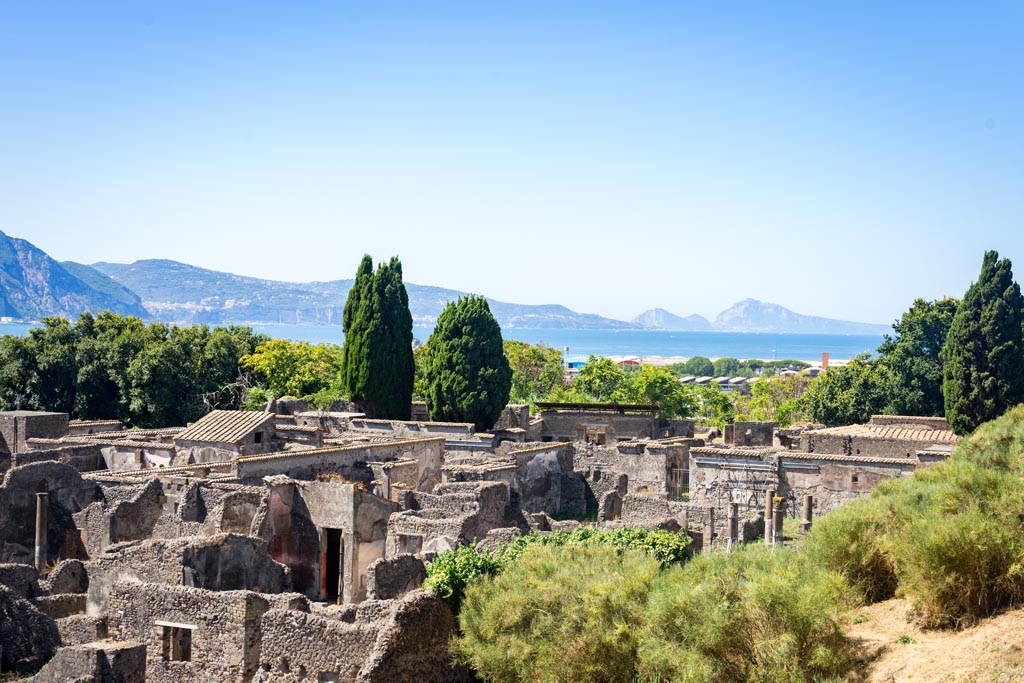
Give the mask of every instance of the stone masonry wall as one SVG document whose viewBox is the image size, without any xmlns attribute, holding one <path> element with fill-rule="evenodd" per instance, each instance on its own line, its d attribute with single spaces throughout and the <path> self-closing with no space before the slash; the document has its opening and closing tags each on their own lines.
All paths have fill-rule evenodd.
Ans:
<svg viewBox="0 0 1024 683">
<path fill-rule="evenodd" d="M 184 681 L 221 681 L 227 683 L 241 683 L 248 680 L 256 671 L 259 659 L 260 637 L 260 620 L 271 605 L 265 598 L 253 592 L 241 591 L 216 592 L 193 588 L 131 582 L 114 583 L 110 591 L 108 627 L 111 638 L 139 642 L 146 645 L 147 683 L 180 683 Z M 163 654 L 164 627 L 157 621 L 191 626 L 191 661 L 166 661 Z"/>
</svg>

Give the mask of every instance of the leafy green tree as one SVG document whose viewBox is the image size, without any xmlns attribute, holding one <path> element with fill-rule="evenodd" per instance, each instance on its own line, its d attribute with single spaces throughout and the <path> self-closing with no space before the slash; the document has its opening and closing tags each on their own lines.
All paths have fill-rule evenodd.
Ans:
<svg viewBox="0 0 1024 683">
<path fill-rule="evenodd" d="M 738 359 L 734 358 L 719 358 L 713 362 L 713 374 L 717 377 L 733 377 L 737 376 L 741 373 L 742 365 Z"/>
<path fill-rule="evenodd" d="M 979 279 L 969 287 L 953 319 L 942 354 L 944 403 L 947 420 L 955 433 L 964 434 L 971 432 L 982 423 L 995 418 L 1024 399 L 1024 304 L 1019 285 L 1013 281 L 1010 259 L 999 259 L 997 251 L 989 251 L 985 254 Z"/>
<path fill-rule="evenodd" d="M 490 429 L 499 417 L 509 398 L 512 379 L 512 371 L 503 350 L 500 327 L 491 313 L 486 298 L 470 295 L 448 304 L 442 312 L 428 342 L 430 350 L 427 372 L 427 390 L 426 403 L 432 419 L 444 421 L 472 422 L 478 430 Z"/>
<path fill-rule="evenodd" d="M 626 381 L 626 373 L 613 361 L 606 357 L 599 357 L 591 355 L 588 359 L 574 381 L 573 388 L 591 396 L 595 402 L 629 402 L 623 394 L 623 386 Z"/>
<path fill-rule="evenodd" d="M 412 346 L 412 318 L 409 310 L 408 295 L 402 279 L 401 262 L 395 257 L 372 272 L 372 259 L 367 255 L 362 260 L 343 312 L 343 330 L 345 334 L 345 346 L 342 373 L 342 383 L 352 399 L 360 404 L 366 413 L 373 417 L 409 420 L 415 375 L 415 363 Z"/>
<path fill-rule="evenodd" d="M 806 378 L 799 375 L 789 375 L 785 376 L 766 376 L 760 377 L 752 383 L 750 397 L 742 400 L 742 409 L 750 419 L 761 421 L 777 421 L 781 426 L 786 427 L 804 418 L 804 402 L 802 397 L 805 387 Z"/>
<path fill-rule="evenodd" d="M 696 413 L 699 401 L 696 392 L 682 385 L 668 368 L 644 365 L 635 374 L 629 384 L 630 395 L 628 397 L 633 402 L 650 404 L 659 406 L 661 416 L 666 418 L 687 417 Z"/>
<path fill-rule="evenodd" d="M 77 369 L 75 354 L 76 335 L 73 326 L 64 318 L 49 317 L 43 320 L 43 327 L 29 329 L 28 344 L 34 360 L 33 370 L 28 385 L 28 392 L 33 409 L 71 413 L 75 402 Z"/>
<path fill-rule="evenodd" d="M 721 429 L 735 419 L 735 408 L 729 397 L 715 383 L 707 386 L 699 386 L 695 388 L 700 401 L 700 406 L 698 414 L 704 424 Z"/>
<path fill-rule="evenodd" d="M 28 393 L 28 387 L 34 367 L 34 357 L 26 338 L 9 335 L 4 335 L 0 340 L 0 405 L 6 410 L 23 410 L 31 408 L 30 397 Z"/>
<path fill-rule="evenodd" d="M 803 407 L 810 420 L 832 426 L 867 422 L 871 416 L 882 412 L 890 396 L 892 379 L 887 367 L 876 359 L 871 359 L 868 354 L 860 354 L 844 366 L 834 366 L 812 381 L 802 397 Z"/>
<path fill-rule="evenodd" d="M 878 349 L 882 362 L 889 368 L 893 378 L 892 391 L 886 412 L 905 415 L 939 416 L 944 414 L 944 400 L 942 392 L 943 371 L 941 353 L 959 303 L 956 299 L 947 298 L 931 302 L 918 298 L 901 318 L 893 324 L 894 336 L 886 335 L 885 340 Z"/>
<path fill-rule="evenodd" d="M 339 346 L 331 344 L 310 344 L 306 342 L 277 339 L 270 339 L 258 345 L 253 353 L 242 357 L 239 362 L 241 366 L 255 372 L 274 397 L 290 396 L 295 397 L 305 397 L 337 384 L 342 363 L 342 352 Z"/>
<path fill-rule="evenodd" d="M 564 374 L 564 361 L 561 351 L 542 345 L 536 345 L 514 340 L 504 340 L 503 345 L 505 354 L 512 370 L 512 384 L 510 400 L 515 403 L 533 403 L 550 393 L 555 388 L 562 385 Z"/>
<path fill-rule="evenodd" d="M 683 363 L 672 366 L 673 372 L 679 376 L 685 376 L 690 375 L 698 377 L 711 376 L 714 374 L 714 366 L 711 360 L 702 356 L 693 356 Z"/>
</svg>

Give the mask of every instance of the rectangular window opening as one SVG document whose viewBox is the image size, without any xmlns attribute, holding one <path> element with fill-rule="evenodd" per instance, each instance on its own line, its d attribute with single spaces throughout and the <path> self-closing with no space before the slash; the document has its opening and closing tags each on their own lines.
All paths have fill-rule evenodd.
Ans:
<svg viewBox="0 0 1024 683">
<path fill-rule="evenodd" d="M 164 661 L 191 661 L 192 649 L 192 632 L 194 627 L 189 625 L 157 622 L 162 628 L 162 657 Z"/>
</svg>

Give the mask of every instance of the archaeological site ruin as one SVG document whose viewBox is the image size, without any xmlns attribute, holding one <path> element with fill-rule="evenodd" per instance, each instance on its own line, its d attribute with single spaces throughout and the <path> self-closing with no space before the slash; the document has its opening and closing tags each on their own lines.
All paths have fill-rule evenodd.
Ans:
<svg viewBox="0 0 1024 683">
<path fill-rule="evenodd" d="M 187 427 L 128 431 L 119 423 L 70 421 L 65 413 L 0 412 L 0 674 L 20 674 L 30 681 L 429 682 L 468 680 L 468 673 L 451 662 L 448 645 L 456 623 L 446 603 L 421 588 L 426 565 L 436 554 L 459 546 L 500 543 L 522 534 L 570 529 L 583 523 L 670 529 L 690 534 L 694 552 L 725 551 L 740 543 L 781 541 L 782 520 L 796 517 L 803 529 L 845 501 L 949 456 L 956 439 L 942 419 L 880 416 L 863 425 L 828 429 L 814 424 L 782 430 L 774 423 L 736 422 L 714 443 L 689 420 L 661 420 L 652 406 L 545 404 L 532 417 L 527 406 L 509 406 L 492 432 L 478 433 L 468 424 L 371 420 L 356 412 L 318 412 L 296 401 L 272 404 L 266 412 L 214 411 Z"/>
</svg>

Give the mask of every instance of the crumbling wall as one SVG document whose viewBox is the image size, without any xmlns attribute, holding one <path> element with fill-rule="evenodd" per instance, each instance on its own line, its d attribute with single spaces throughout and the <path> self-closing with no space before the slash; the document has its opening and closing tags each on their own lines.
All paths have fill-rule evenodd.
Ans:
<svg viewBox="0 0 1024 683">
<path fill-rule="evenodd" d="M 446 604 L 431 594 L 417 591 L 397 600 L 372 601 L 330 614 L 306 614 L 285 610 L 270 610 L 264 615 L 261 625 L 261 666 L 252 683 L 289 683 L 303 681 L 333 681 L 353 683 L 393 683 L 397 681 L 414 681 L 426 683 L 455 683 L 469 680 L 466 670 L 453 666 L 449 649 L 450 641 L 455 631 L 455 620 Z"/>
<path fill-rule="evenodd" d="M 36 508 L 36 492 L 48 492 L 48 528 L 47 537 L 48 561 L 70 557 L 85 557 L 85 551 L 72 515 L 100 498 L 100 488 L 93 482 L 83 479 L 80 473 L 71 466 L 51 461 L 46 461 L 13 468 L 7 471 L 0 487 L 0 562 L 32 563 L 34 556 Z"/>
<path fill-rule="evenodd" d="M 184 587 L 121 581 L 112 585 L 109 595 L 108 626 L 111 639 L 142 642 L 146 648 L 146 683 L 179 683 L 183 681 L 222 681 L 228 683 L 248 681 L 256 672 L 260 654 L 260 620 L 270 607 L 268 600 L 255 593 L 241 590 L 220 592 Z M 191 641 L 191 656 L 189 661 L 174 661 L 166 658 L 164 652 L 164 632 L 167 627 L 160 624 L 180 625 L 189 629 Z"/>
<path fill-rule="evenodd" d="M 802 502 L 805 495 L 813 495 L 813 514 L 818 518 L 846 502 L 868 494 L 884 480 L 911 475 L 917 466 L 916 461 L 860 458 L 854 457 L 843 459 L 823 455 L 821 458 L 805 457 L 784 457 L 780 459 L 779 480 L 780 478 L 779 495 L 787 499 L 787 516 L 799 517 L 802 513 Z"/>
<path fill-rule="evenodd" d="M 742 421 L 737 421 L 724 427 L 724 440 L 727 445 L 743 447 L 773 447 L 775 433 L 778 428 L 778 422 Z"/>
<path fill-rule="evenodd" d="M 516 477 L 513 484 L 514 500 L 520 510 L 528 512 L 546 512 L 557 515 L 578 516 L 586 513 L 585 485 L 573 467 L 573 448 L 571 444 L 538 446 L 512 451 L 510 455 L 516 465 Z"/>
<path fill-rule="evenodd" d="M 89 642 L 60 648 L 56 654 L 38 674 L 25 683 L 54 683 L 58 681 L 82 683 L 146 683 L 146 649 L 141 643 L 103 642 Z"/>
<path fill-rule="evenodd" d="M 371 600 L 393 599 L 420 587 L 426 576 L 425 566 L 422 560 L 412 555 L 404 554 L 389 560 L 381 558 L 375 561 L 369 566 L 367 574 L 366 597 Z"/>
<path fill-rule="evenodd" d="M 36 671 L 53 656 L 60 642 L 59 632 L 53 620 L 41 612 L 33 605 L 5 586 L 0 585 L 0 671 L 27 674 Z"/>
<path fill-rule="evenodd" d="M 403 554 L 418 554 L 422 552 L 438 552 L 483 539 L 491 529 L 508 527 L 509 490 L 506 484 L 491 482 L 451 483 L 439 485 L 434 494 L 410 493 L 405 509 L 389 517 L 385 558 L 393 558 Z"/>
<path fill-rule="evenodd" d="M 89 613 L 95 615 L 107 612 L 109 592 L 114 583 L 131 579 L 151 584 L 178 585 L 203 588 L 214 591 L 253 590 L 269 593 L 278 593 L 291 590 L 291 577 L 286 567 L 274 561 L 268 553 L 266 543 L 260 539 L 234 534 L 222 534 L 205 538 L 156 539 L 112 546 L 101 555 L 86 564 L 90 580 L 88 595 Z"/>
<path fill-rule="evenodd" d="M 284 475 L 295 479 L 314 480 L 320 473 L 341 472 L 360 463 L 383 462 L 406 459 L 416 459 L 420 464 L 418 489 L 429 490 L 441 480 L 441 466 L 444 449 L 444 438 L 424 438 L 389 442 L 324 448 L 267 455 L 242 457 L 235 462 L 234 475 L 244 483 L 260 483 L 265 476 Z"/>
</svg>

